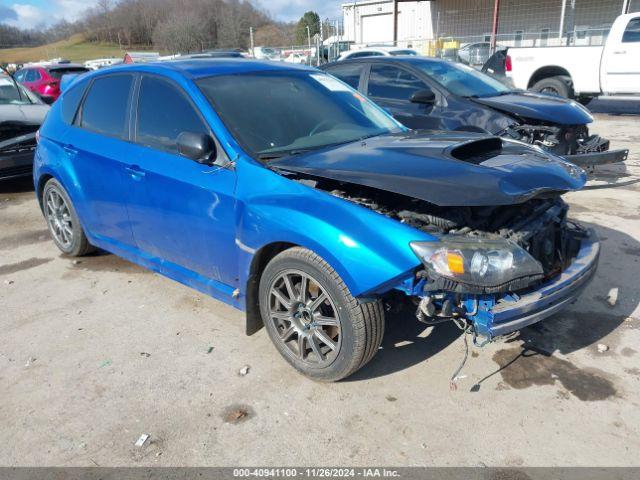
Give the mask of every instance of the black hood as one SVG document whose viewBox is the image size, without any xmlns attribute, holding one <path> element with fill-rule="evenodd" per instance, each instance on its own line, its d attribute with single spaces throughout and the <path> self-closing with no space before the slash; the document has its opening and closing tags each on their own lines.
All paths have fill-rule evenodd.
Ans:
<svg viewBox="0 0 640 480">
<path fill-rule="evenodd" d="M 521 92 L 490 97 L 472 98 L 472 101 L 505 113 L 514 115 L 522 119 L 531 119 L 563 125 L 582 125 L 590 123 L 594 120 L 586 109 L 574 101 L 548 95 L 529 92 Z"/>
<path fill-rule="evenodd" d="M 381 136 L 320 151 L 274 160 L 269 165 L 279 170 L 375 188 L 423 200 L 439 206 L 491 206 L 516 204 L 543 194 L 555 194 L 580 189 L 585 183 L 586 175 L 580 168 L 535 148 L 489 136 L 444 132 L 425 134 L 407 133 Z"/>
</svg>

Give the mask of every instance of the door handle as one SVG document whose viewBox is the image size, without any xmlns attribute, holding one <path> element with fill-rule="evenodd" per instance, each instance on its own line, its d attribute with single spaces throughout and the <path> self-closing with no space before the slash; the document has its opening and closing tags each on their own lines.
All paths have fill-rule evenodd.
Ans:
<svg viewBox="0 0 640 480">
<path fill-rule="evenodd" d="M 613 54 L 625 54 L 628 52 L 626 51 L 614 51 Z"/>
<path fill-rule="evenodd" d="M 68 154 L 72 156 L 74 156 L 78 154 L 78 150 L 73 147 L 74 146 L 68 145 L 64 145 L 63 148 L 64 151 Z"/>
<path fill-rule="evenodd" d="M 133 165 L 131 166 L 125 167 L 125 169 L 131 176 L 133 178 L 138 180 L 142 178 L 146 175 L 144 171 L 138 166 L 137 165 Z"/>
</svg>

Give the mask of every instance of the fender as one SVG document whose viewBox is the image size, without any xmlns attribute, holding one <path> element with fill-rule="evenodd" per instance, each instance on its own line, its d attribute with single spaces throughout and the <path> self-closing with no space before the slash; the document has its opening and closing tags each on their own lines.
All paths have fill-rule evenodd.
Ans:
<svg viewBox="0 0 640 480">
<path fill-rule="evenodd" d="M 363 207 L 291 180 L 252 162 L 240 160 L 237 164 L 238 177 L 237 238 L 241 294 L 246 287 L 253 255 L 264 246 L 279 242 L 294 244 L 310 249 L 326 260 L 340 275 L 354 296 L 365 296 L 383 293 L 380 288 L 389 290 L 394 286 L 391 281 L 407 275 L 421 263 L 410 248 L 409 243 L 416 240 L 431 241 L 434 237 Z M 261 184 L 252 183 L 250 179 L 260 174 Z"/>
</svg>

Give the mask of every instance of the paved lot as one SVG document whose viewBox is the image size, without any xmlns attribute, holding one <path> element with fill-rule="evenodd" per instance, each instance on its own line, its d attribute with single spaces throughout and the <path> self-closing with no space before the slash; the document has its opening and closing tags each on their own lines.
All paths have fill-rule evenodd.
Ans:
<svg viewBox="0 0 640 480">
<path fill-rule="evenodd" d="M 463 357 L 463 343 L 455 327 L 422 328 L 409 313 L 390 318 L 383 347 L 369 367 L 339 384 L 316 384 L 296 374 L 278 355 L 263 330 L 250 338 L 243 335 L 243 315 L 236 310 L 108 254 L 75 261 L 61 256 L 49 238 L 28 182 L 0 183 L 0 465 L 128 466 L 133 465 L 469 465 L 637 465 L 640 446 L 640 286 L 640 118 L 600 116 L 593 130 L 612 139 L 614 146 L 634 149 L 627 167 L 602 169 L 586 191 L 568 195 L 575 217 L 596 227 L 604 242 L 599 274 L 581 299 L 568 311 L 508 341 L 473 350 L 456 391 L 449 390 L 449 378 Z M 619 287 L 619 299 L 613 308 L 605 300 L 612 287 Z M 141 449 L 133 444 L 143 432 L 152 436 Z M 244 365 L 251 366 L 246 377 L 237 374 Z M 606 344 L 610 350 L 599 354 L 597 344 Z"/>
</svg>

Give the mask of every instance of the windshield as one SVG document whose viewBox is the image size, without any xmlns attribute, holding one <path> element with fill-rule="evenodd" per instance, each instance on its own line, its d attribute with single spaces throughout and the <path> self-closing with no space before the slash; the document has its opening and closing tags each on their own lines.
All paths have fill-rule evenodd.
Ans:
<svg viewBox="0 0 640 480">
<path fill-rule="evenodd" d="M 394 50 L 389 53 L 393 56 L 398 56 L 409 55 L 416 56 L 418 55 L 416 51 L 412 50 L 408 49 L 410 50 Z"/>
<path fill-rule="evenodd" d="M 33 95 L 21 86 L 17 87 L 13 80 L 7 77 L 2 77 L 0 80 L 0 104 L 27 104 L 38 103 L 37 99 L 33 98 Z M 19 87 L 20 91 L 18 91 Z"/>
<path fill-rule="evenodd" d="M 209 77 L 196 82 L 233 135 L 248 152 L 256 157 L 266 159 L 354 141 L 364 138 L 403 130 L 401 126 L 391 117 L 357 92 L 335 78 L 321 72 L 295 71 L 280 72 L 256 72 L 233 75 Z"/>
<path fill-rule="evenodd" d="M 465 65 L 449 62 L 426 61 L 413 63 L 413 65 L 424 72 L 435 81 L 452 93 L 459 96 L 468 97 L 486 97 L 499 95 L 513 91 L 499 81 L 485 74 Z"/>
<path fill-rule="evenodd" d="M 70 67 L 68 68 L 61 68 L 51 69 L 48 71 L 50 76 L 55 79 L 61 79 L 63 75 L 73 73 L 77 74 L 89 71 L 87 68 L 81 67 Z"/>
</svg>

